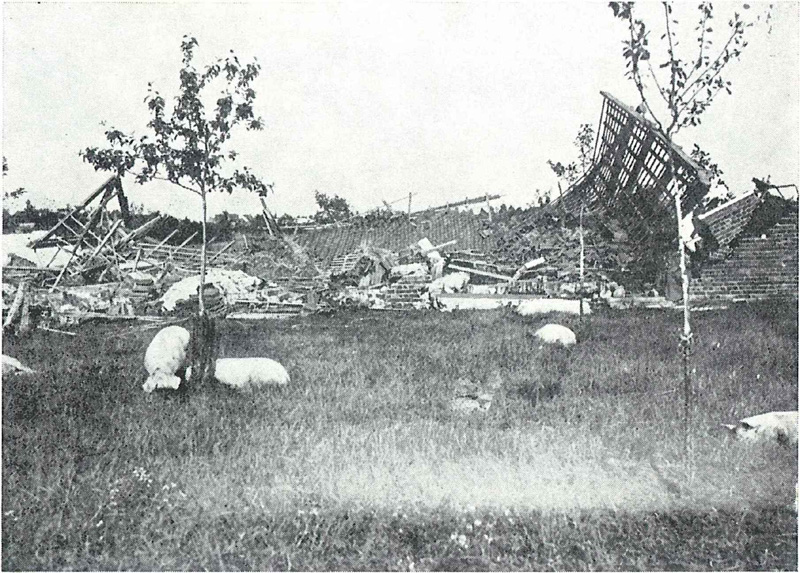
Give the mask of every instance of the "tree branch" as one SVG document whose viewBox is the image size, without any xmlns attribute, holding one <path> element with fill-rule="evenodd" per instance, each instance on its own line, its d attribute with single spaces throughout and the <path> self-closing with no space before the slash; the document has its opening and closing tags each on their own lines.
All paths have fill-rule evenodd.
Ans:
<svg viewBox="0 0 800 573">
<path fill-rule="evenodd" d="M 172 180 L 168 178 L 159 176 L 152 176 L 152 179 L 162 180 L 176 185 L 187 190 L 192 192 L 198 195 L 200 195 L 199 191 L 195 189 L 185 185 L 176 180 Z"/>
<path fill-rule="evenodd" d="M 632 68 L 631 72 L 634 82 L 643 104 L 647 111 L 656 123 L 660 131 L 664 132 L 663 126 L 658 118 L 653 112 L 644 92 L 644 86 L 642 81 L 638 63 L 638 54 L 634 52 L 634 48 L 636 41 L 635 32 L 634 28 L 635 24 L 633 16 L 633 8 L 632 6 L 628 14 L 629 30 L 631 42 L 631 60 Z"/>
<path fill-rule="evenodd" d="M 739 32 L 738 28 L 734 28 L 734 30 L 720 53 L 703 71 L 693 82 L 687 84 L 681 93 L 677 97 L 678 101 L 682 101 L 687 92 L 712 69 L 727 52 L 729 46 Z M 721 67 L 717 71 L 718 74 Z"/>
<path fill-rule="evenodd" d="M 675 99 L 676 95 L 676 74 L 678 64 L 675 57 L 673 38 L 670 25 L 670 15 L 671 9 L 667 1 L 662 3 L 664 9 L 664 13 L 666 26 L 666 32 L 668 40 L 668 52 L 670 59 L 670 85 L 668 106 L 671 117 L 671 122 L 665 134 L 669 139 L 673 129 L 678 121 L 679 116 L 677 111 L 677 107 Z"/>
<path fill-rule="evenodd" d="M 656 86 L 662 98 L 668 106 L 669 104 L 669 100 L 665 94 L 665 90 L 662 89 L 660 85 L 651 63 L 652 62 L 648 61 L 649 70 Z"/>
</svg>

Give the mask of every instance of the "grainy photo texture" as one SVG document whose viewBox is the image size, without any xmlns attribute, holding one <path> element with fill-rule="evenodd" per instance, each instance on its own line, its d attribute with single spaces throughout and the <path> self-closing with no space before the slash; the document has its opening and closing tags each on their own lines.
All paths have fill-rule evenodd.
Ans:
<svg viewBox="0 0 800 573">
<path fill-rule="evenodd" d="M 2 566 L 3 570 L 264 571 L 798 570 L 798 204 L 800 117 L 800 5 L 795 2 L 308 2 L 257 3 L 117 2 L 4 3 L 2 44 Z"/>
</svg>

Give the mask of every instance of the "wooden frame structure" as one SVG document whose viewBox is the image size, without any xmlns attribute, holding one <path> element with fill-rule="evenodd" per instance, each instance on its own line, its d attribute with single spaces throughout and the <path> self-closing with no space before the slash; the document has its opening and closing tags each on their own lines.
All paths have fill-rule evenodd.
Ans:
<svg viewBox="0 0 800 573">
<path fill-rule="evenodd" d="M 709 177 L 705 170 L 675 145 L 670 145 L 654 124 L 607 92 L 600 92 L 604 98 L 598 134 L 595 145 L 592 168 L 557 200 L 570 213 L 579 213 L 582 204 L 588 211 L 598 211 L 618 219 L 635 250 L 647 249 L 664 234 L 664 221 L 669 220 L 674 225 L 675 207 L 675 194 L 680 192 L 682 213 L 687 214 L 695 210 L 709 190 Z M 667 160 L 671 156 L 674 166 L 674 178 L 669 177 Z"/>
<path fill-rule="evenodd" d="M 132 255 L 129 247 L 134 240 L 143 236 L 166 215 L 157 215 L 133 231 L 126 233 L 123 225 L 124 219 L 128 218 L 128 202 L 124 195 L 119 177 L 112 176 L 82 202 L 66 215 L 42 237 L 30 243 L 30 247 L 34 249 L 56 246 L 58 250 L 48 265 L 48 269 L 60 250 L 69 253 L 69 258 L 66 264 L 60 269 L 51 286 L 51 291 L 66 277 L 72 277 L 101 269 L 101 278 L 111 268 L 116 267 Z M 112 199 L 117 199 L 122 213 L 121 218 L 112 216 L 107 208 Z M 49 282 L 51 276 L 44 280 Z"/>
</svg>

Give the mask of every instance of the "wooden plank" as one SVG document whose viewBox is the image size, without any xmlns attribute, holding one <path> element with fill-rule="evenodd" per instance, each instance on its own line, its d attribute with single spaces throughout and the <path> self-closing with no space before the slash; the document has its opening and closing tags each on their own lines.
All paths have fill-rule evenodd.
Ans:
<svg viewBox="0 0 800 573">
<path fill-rule="evenodd" d="M 135 258 L 133 270 L 132 272 L 136 272 L 140 258 L 141 258 L 142 250 L 140 247 L 138 250 L 137 248 L 137 253 Z"/>
<path fill-rule="evenodd" d="M 44 331 L 62 334 L 72 336 L 76 336 L 76 333 L 67 331 L 50 328 L 42 325 L 41 325 L 37 327 L 37 328 Z"/>
<path fill-rule="evenodd" d="M 212 257 L 208 259 L 207 263 L 211 263 L 213 261 L 218 257 L 221 255 L 235 243 L 235 239 L 222 248 L 221 250 L 215 253 Z"/>
<path fill-rule="evenodd" d="M 63 226 L 77 237 L 81 234 L 77 231 L 76 231 L 65 222 Z M 82 230 L 86 229 L 85 225 L 77 219 L 73 217 L 72 220 L 79 225 Z M 102 239 L 95 234 L 91 231 L 89 231 L 93 238 L 99 242 Z M 54 239 L 58 239 L 57 237 Z"/>
<path fill-rule="evenodd" d="M 187 245 L 190 241 L 196 237 L 198 233 L 196 231 L 174 249 L 172 252 L 176 252 L 177 250 L 181 249 Z"/>
<path fill-rule="evenodd" d="M 270 223 L 270 219 L 274 219 L 271 213 L 267 207 L 265 199 L 263 196 L 259 196 L 260 201 L 262 205 L 262 214 L 270 236 L 273 237 L 274 235 Z"/>
<path fill-rule="evenodd" d="M 132 231 L 116 245 L 119 248 L 129 243 L 129 242 L 142 235 L 161 220 L 167 216 L 166 214 L 159 214 Z"/>
<path fill-rule="evenodd" d="M 424 255 L 430 252 L 438 250 L 442 248 L 456 244 L 459 241 L 456 239 L 454 239 L 438 245 L 436 245 L 431 247 L 420 251 L 420 254 Z"/>
<path fill-rule="evenodd" d="M 151 254 L 161 247 L 173 236 L 178 232 L 178 229 L 175 229 L 170 233 L 160 242 L 147 253 L 144 256 L 144 258 L 148 258 Z"/>
<path fill-rule="evenodd" d="M 110 230 L 97 246 L 92 253 L 87 259 L 84 263 L 84 267 L 97 256 L 113 235 L 117 228 L 121 225 L 123 221 L 119 218 L 112 226 Z"/>
<path fill-rule="evenodd" d="M 447 268 L 487 277 L 494 278 L 510 282 L 514 280 L 513 277 L 498 274 L 479 270 L 452 264 L 448 264 Z"/>
</svg>

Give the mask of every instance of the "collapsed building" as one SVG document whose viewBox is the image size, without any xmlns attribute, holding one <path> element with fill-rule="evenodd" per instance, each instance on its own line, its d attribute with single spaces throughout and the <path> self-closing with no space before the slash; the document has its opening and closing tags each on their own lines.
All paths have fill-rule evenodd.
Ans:
<svg viewBox="0 0 800 573">
<path fill-rule="evenodd" d="M 531 298 L 593 298 L 620 307 L 642 301 L 647 306 L 668 306 L 680 297 L 677 257 L 676 195 L 680 196 L 682 241 L 689 246 L 692 298 L 696 300 L 748 300 L 756 298 L 797 296 L 797 201 L 780 196 L 780 188 L 754 179 L 757 189 L 709 210 L 704 205 L 710 186 L 708 173 L 673 143 L 668 142 L 649 121 L 611 95 L 603 92 L 603 105 L 591 168 L 550 205 L 522 209 L 490 204 L 500 196 L 488 195 L 414 212 L 385 211 L 325 225 L 305 224 L 282 228 L 262 200 L 264 231 L 260 236 L 239 235 L 223 244 L 208 244 L 207 307 L 217 315 L 238 318 L 279 318 L 352 306 L 380 309 L 491 308 Z M 195 234 L 174 245 L 175 229 L 159 241 L 148 235 L 165 217 L 158 214 L 134 229 L 120 179 L 113 176 L 47 231 L 4 237 L 4 307 L 8 324 L 27 301 L 60 326 L 95 318 L 156 320 L 197 311 L 201 250 L 191 243 Z M 119 212 L 108 209 L 113 200 L 119 204 Z"/>
<path fill-rule="evenodd" d="M 798 294 L 798 203 L 784 197 L 777 188 L 754 179 L 757 188 L 698 216 L 699 231 L 705 242 L 693 257 L 690 296 L 696 300 L 725 300 L 738 301 L 769 298 L 796 298 Z"/>
</svg>

